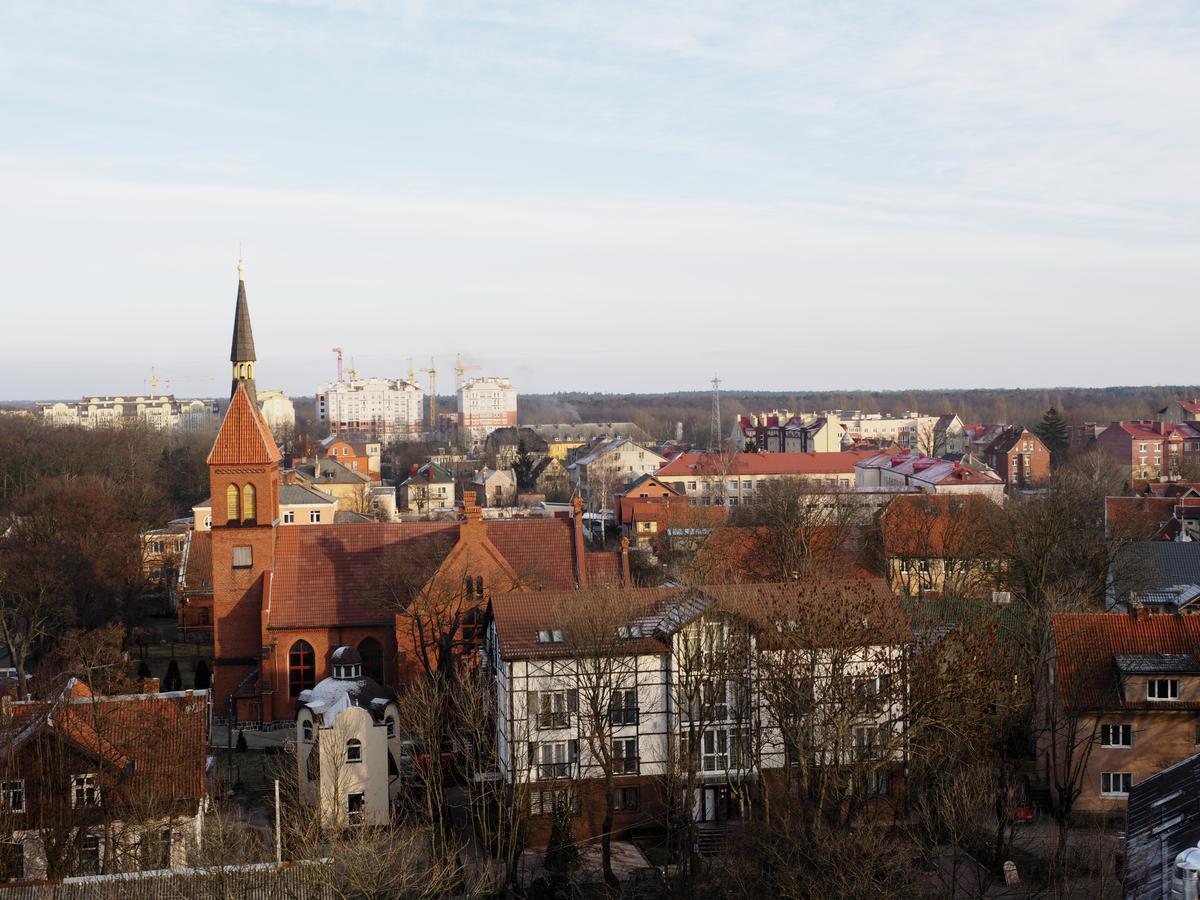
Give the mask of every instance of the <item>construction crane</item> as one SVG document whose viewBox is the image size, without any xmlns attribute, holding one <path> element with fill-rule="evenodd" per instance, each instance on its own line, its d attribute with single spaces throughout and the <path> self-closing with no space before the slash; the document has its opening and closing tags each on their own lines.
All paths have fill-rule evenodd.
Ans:
<svg viewBox="0 0 1200 900">
<path fill-rule="evenodd" d="M 415 378 L 413 360 L 411 357 L 407 359 L 407 378 L 408 382 L 414 384 L 416 383 Z"/>
<path fill-rule="evenodd" d="M 434 359 L 431 355 L 430 367 L 420 369 L 421 372 L 428 374 L 429 378 L 429 409 L 430 431 L 436 434 L 438 426 L 437 415 L 437 403 L 436 382 L 437 372 Z"/>
<path fill-rule="evenodd" d="M 150 393 L 149 398 L 153 399 L 158 396 L 158 387 L 159 383 L 163 383 L 167 388 L 167 393 L 170 394 L 170 387 L 172 383 L 192 382 L 201 381 L 208 381 L 212 380 L 211 376 L 158 376 L 156 372 L 156 368 L 152 366 L 149 380 Z"/>
<path fill-rule="evenodd" d="M 456 363 L 455 367 L 456 377 L 456 390 L 461 387 L 465 372 L 480 368 L 480 366 L 473 364 L 463 365 L 461 358 L 461 352 L 456 355 Z"/>
<path fill-rule="evenodd" d="M 343 380 L 343 349 L 339 347 L 334 347 L 331 352 L 335 353 L 337 357 L 337 380 L 340 384 Z"/>
</svg>

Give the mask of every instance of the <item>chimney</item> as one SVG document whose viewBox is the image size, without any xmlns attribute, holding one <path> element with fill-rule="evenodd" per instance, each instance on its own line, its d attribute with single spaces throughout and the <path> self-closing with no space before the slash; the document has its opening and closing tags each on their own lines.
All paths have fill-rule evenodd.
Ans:
<svg viewBox="0 0 1200 900">
<path fill-rule="evenodd" d="M 160 692 L 160 680 L 156 677 L 147 677 L 142 679 L 142 681 L 140 693 L 147 694 L 155 694 Z"/>
<path fill-rule="evenodd" d="M 1135 621 L 1145 621 L 1150 615 L 1149 611 L 1143 602 L 1138 599 L 1136 592 L 1131 591 L 1128 603 L 1128 609 L 1130 617 Z"/>
<path fill-rule="evenodd" d="M 628 588 L 632 587 L 631 580 L 629 549 L 629 538 L 623 536 L 620 542 L 620 546 L 622 582 L 624 587 Z"/>
<path fill-rule="evenodd" d="M 577 586 L 585 586 L 587 582 L 585 552 L 583 530 L 583 503 L 581 497 L 577 496 L 572 499 L 575 553 L 575 571 Z"/>
<path fill-rule="evenodd" d="M 464 491 L 463 496 L 463 510 L 466 521 L 471 522 L 479 522 L 481 519 L 481 509 L 476 503 L 476 491 Z"/>
</svg>

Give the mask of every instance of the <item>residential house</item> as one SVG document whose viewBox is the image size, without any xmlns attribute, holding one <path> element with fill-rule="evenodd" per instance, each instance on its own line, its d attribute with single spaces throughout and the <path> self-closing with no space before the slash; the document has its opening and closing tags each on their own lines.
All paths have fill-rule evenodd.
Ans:
<svg viewBox="0 0 1200 900">
<path fill-rule="evenodd" d="M 454 508 L 456 483 L 454 474 L 448 469 L 434 462 L 428 462 L 418 467 L 414 466 L 412 472 L 397 488 L 397 506 L 399 510 L 420 515 L 426 515 L 436 510 L 449 510 Z"/>
<path fill-rule="evenodd" d="M 534 466 L 531 473 L 533 478 L 535 491 L 543 495 L 552 502 L 564 502 L 570 497 L 570 473 L 560 458 L 548 455 L 540 459 Z"/>
<path fill-rule="evenodd" d="M 298 694 L 296 720 L 296 753 L 297 781 L 301 802 L 316 809 L 319 820 L 324 828 L 348 828 L 387 825 L 402 784 L 401 769 L 402 745 L 395 691 L 381 684 L 383 659 L 381 655 L 366 661 L 355 647 L 339 646 L 329 656 L 333 674 Z"/>
<path fill-rule="evenodd" d="M 833 453 L 755 453 L 715 454 L 687 453 L 679 455 L 654 473 L 658 480 L 671 486 L 695 505 L 736 506 L 752 502 L 756 491 L 769 482 L 785 479 L 799 479 L 814 488 L 849 490 L 855 486 L 855 465 L 876 455 L 872 452 L 844 451 Z"/>
<path fill-rule="evenodd" d="M 1200 611 L 1200 604 L 1195 603 L 1200 596 L 1200 543 L 1152 541 L 1135 541 L 1119 546 L 1109 567 L 1106 600 L 1109 609 L 1126 611 L 1134 607 L 1142 607 L 1153 612 L 1179 613 Z"/>
<path fill-rule="evenodd" d="M 572 451 L 602 439 L 626 438 L 640 444 L 644 444 L 649 441 L 649 435 L 633 422 L 598 422 L 594 423 L 570 422 L 552 424 L 534 425 L 529 428 L 547 443 L 546 453 L 568 465 L 572 461 Z"/>
<path fill-rule="evenodd" d="M 337 462 L 344 467 L 367 477 L 374 482 L 381 481 L 381 444 L 376 441 L 352 441 L 336 435 L 331 435 L 320 441 L 324 456 Z"/>
<path fill-rule="evenodd" d="M 670 518 L 671 506 L 689 507 L 687 498 L 678 493 L 672 486 L 657 479 L 654 475 L 646 474 L 627 484 L 614 495 L 613 504 L 615 525 L 635 547 L 644 547 L 652 545 L 664 530 Z"/>
<path fill-rule="evenodd" d="M 941 459 L 908 452 L 894 455 L 885 454 L 872 455 L 855 464 L 855 483 L 858 488 L 915 488 L 926 493 L 982 494 L 1001 504 L 1004 498 L 1005 482 L 995 475 L 987 473 L 956 460 Z"/>
<path fill-rule="evenodd" d="M 516 473 L 511 469 L 495 470 L 485 467 L 477 472 L 472 481 L 473 488 L 485 506 L 498 507 L 512 506 L 516 504 L 518 491 Z"/>
<path fill-rule="evenodd" d="M 337 499 L 338 509 L 354 512 L 367 512 L 371 509 L 370 494 L 373 482 L 369 475 L 354 471 L 332 459 L 319 457 L 310 462 L 300 462 L 283 474 L 283 483 L 305 485 Z"/>
<path fill-rule="evenodd" d="M 1176 423 L 1157 421 L 1113 422 L 1095 437 L 1095 445 L 1111 456 L 1127 472 L 1130 480 L 1153 479 L 1178 479 L 1194 468 L 1200 459 L 1200 423 L 1188 421 Z"/>
<path fill-rule="evenodd" d="M 518 391 L 506 377 L 477 377 L 463 381 L 458 388 L 458 409 L 457 422 L 460 443 L 467 449 L 481 448 L 487 436 L 497 428 L 515 427 L 517 423 Z"/>
<path fill-rule="evenodd" d="M 299 525 L 328 525 L 334 523 L 338 509 L 338 500 L 327 493 L 304 484 L 279 484 L 279 524 L 284 526 Z M 211 498 L 207 498 L 193 507 L 193 519 L 196 532 L 206 532 L 211 529 L 213 516 Z"/>
<path fill-rule="evenodd" d="M 569 467 L 573 487 L 579 492 L 592 511 L 606 510 L 611 502 L 614 491 L 620 486 L 642 475 L 656 472 L 666 461 L 662 456 L 627 438 L 599 439 L 581 450 Z"/>
<path fill-rule="evenodd" d="M 1010 491 L 1042 487 L 1048 482 L 1050 475 L 1050 452 L 1040 438 L 1032 432 L 1020 426 L 1006 429 L 991 442 L 984 451 L 982 458 L 989 468 L 1001 477 Z"/>
<path fill-rule="evenodd" d="M 880 512 L 878 518 L 886 577 L 894 592 L 909 597 L 941 596 L 985 598 L 1007 603 L 1008 595 L 1003 590 L 1004 535 L 999 507 L 988 498 L 978 494 L 900 495 Z"/>
<path fill-rule="evenodd" d="M 1142 607 L 1127 613 L 1052 613 L 1041 662 L 1035 730 L 1037 737 L 1037 758 L 1041 780 L 1052 791 L 1079 790 L 1073 809 L 1081 813 L 1123 813 L 1132 787 L 1197 752 L 1200 741 L 1200 616 L 1152 615 Z"/>
<path fill-rule="evenodd" d="M 739 416 L 735 423 L 734 434 L 735 446 L 740 450 L 763 452 L 841 452 L 845 433 L 839 418 L 835 413 L 822 414 L 808 413 L 793 415 L 784 411 Z"/>
<path fill-rule="evenodd" d="M 526 427 L 508 426 L 496 429 L 486 436 L 483 446 L 483 457 L 493 462 L 497 469 L 511 468 L 517 459 L 522 447 L 526 453 L 537 459 L 547 456 L 549 447 L 545 439 L 532 428 Z"/>
<path fill-rule="evenodd" d="M 1148 482 L 1145 490 L 1134 496 L 1105 497 L 1105 524 L 1107 536 L 1139 540 L 1188 541 L 1200 541 L 1200 485 L 1186 482 Z"/>
<path fill-rule="evenodd" d="M 891 777 L 899 773 L 903 723 L 902 658 L 912 633 L 894 597 L 880 582 L 851 579 L 843 581 L 590 592 L 499 595 L 493 598 L 484 655 L 494 685 L 501 778 L 530 816 L 526 835 L 535 847 L 547 841 L 554 804 L 562 798 L 577 818 L 573 828 L 576 840 L 598 835 L 605 815 L 605 776 L 614 782 L 614 832 L 619 835 L 662 820 L 667 791 L 680 790 L 679 803 L 700 824 L 712 826 L 744 817 L 765 790 L 780 790 L 798 754 L 824 765 L 852 766 L 859 794 L 882 801 L 895 789 Z M 777 678 L 808 697 L 814 719 L 798 719 L 770 699 Z M 845 716 L 834 727 L 830 715 Z"/>
<path fill-rule="evenodd" d="M 109 696 L 96 695 L 80 680 L 71 679 L 61 695 L 51 700 L 13 701 L 5 696 L 0 707 L 0 822 L 6 833 L 0 845 L 0 863 L 8 880 L 33 880 L 185 865 L 188 847 L 196 846 L 201 838 L 206 796 L 209 709 L 207 691 L 159 692 L 153 679 L 145 693 Z"/>
</svg>

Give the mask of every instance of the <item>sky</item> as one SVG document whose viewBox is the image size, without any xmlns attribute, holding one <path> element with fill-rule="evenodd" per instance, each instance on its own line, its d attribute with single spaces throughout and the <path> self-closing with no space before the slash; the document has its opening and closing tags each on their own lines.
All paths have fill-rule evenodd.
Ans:
<svg viewBox="0 0 1200 900">
<path fill-rule="evenodd" d="M 0 7 L 0 400 L 143 392 L 152 366 L 182 396 L 224 393 L 240 246 L 257 346 L 259 386 L 308 395 L 335 376 L 335 345 L 366 375 L 396 377 L 435 358 L 447 393 L 455 354 L 527 392 L 704 390 L 715 373 L 728 389 L 799 390 L 1197 383 L 1192 354 L 1169 349 L 1196 328 L 1200 257 L 1200 8 L 1194 0 L 956 3 L 656 0 L 567 2 L 292 0 L 263 2 L 7 0 Z"/>
</svg>

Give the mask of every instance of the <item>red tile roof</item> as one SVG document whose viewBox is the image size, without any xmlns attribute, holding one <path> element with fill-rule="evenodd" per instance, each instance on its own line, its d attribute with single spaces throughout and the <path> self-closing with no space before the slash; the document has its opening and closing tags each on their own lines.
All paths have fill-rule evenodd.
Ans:
<svg viewBox="0 0 1200 900">
<path fill-rule="evenodd" d="M 244 386 L 239 384 L 233 396 L 207 461 L 211 465 L 263 464 L 280 462 L 281 456 L 270 430 L 256 406 L 251 402 Z"/>
<path fill-rule="evenodd" d="M 206 691 L 110 696 L 95 696 L 80 682 L 73 680 L 57 702 L 29 701 L 12 703 L 12 719 L 0 719 L 0 754 L 5 756 L 43 729 L 50 729 L 85 754 L 106 761 L 119 787 L 118 798 L 161 807 L 160 814 L 168 811 L 166 804 L 186 800 L 191 807 L 204 796 L 208 734 L 208 700 Z M 113 785 L 101 784 L 109 797 L 113 797 Z"/>
<path fill-rule="evenodd" d="M 271 584 L 269 628 L 382 625 L 392 622 L 392 609 L 408 600 L 412 591 L 426 584 L 460 539 L 460 525 L 456 522 L 417 522 L 278 528 Z M 575 587 L 573 525 L 570 519 L 515 519 L 483 522 L 488 540 L 500 552 L 527 590 L 570 589 Z M 606 554 L 594 554 L 600 572 L 612 570 Z"/>
<path fill-rule="evenodd" d="M 1119 692 L 1114 657 L 1119 654 L 1187 654 L 1200 656 L 1200 615 L 1142 614 L 1139 619 L 1128 613 L 1057 613 L 1050 616 L 1056 667 L 1062 695 L 1071 708 L 1089 709 L 1153 708 L 1160 709 L 1200 707 L 1200 703 L 1136 700 L 1125 702 Z"/>
<path fill-rule="evenodd" d="M 895 645 L 911 640 L 912 628 L 894 595 L 881 580 L 848 578 L 835 580 L 679 588 L 643 588 L 621 591 L 584 591 L 501 594 L 492 598 L 491 611 L 503 660 L 569 657 L 579 652 L 582 641 L 594 647 L 600 632 L 616 631 L 621 623 L 658 621 L 669 607 L 679 609 L 685 623 L 713 606 L 751 622 L 764 635 L 774 635 L 777 623 L 787 621 L 806 637 L 823 638 L 828 644 Z M 619 639 L 615 633 L 613 643 L 624 653 L 653 654 L 668 652 L 667 643 L 647 633 L 640 639 Z M 538 631 L 556 629 L 563 633 L 563 642 L 539 643 Z"/>
<path fill-rule="evenodd" d="M 183 590 L 190 592 L 212 593 L 212 536 L 210 531 L 192 531 L 188 540 L 187 558 L 183 581 Z"/>
<path fill-rule="evenodd" d="M 566 589 L 575 587 L 573 520 L 566 518 L 546 518 L 538 519 L 485 520 L 487 537 L 505 558 L 528 589 Z"/>
<path fill-rule="evenodd" d="M 587 581 L 589 586 L 612 586 L 621 587 L 623 583 L 620 552 L 614 551 L 609 552 L 586 552 L 585 557 L 585 566 L 587 574 Z"/>
<path fill-rule="evenodd" d="M 1004 537 L 1001 510 L 990 498 L 977 494 L 950 495 L 899 495 L 881 512 L 879 517 L 885 556 L 889 558 L 964 559 L 988 559 L 998 557 Z"/>
<path fill-rule="evenodd" d="M 841 452 L 773 453 L 738 453 L 728 460 L 716 455 L 695 453 L 682 454 L 655 472 L 657 477 L 676 477 L 697 475 L 728 476 L 761 475 L 815 475 L 852 474 L 857 463 L 876 454 L 866 451 L 847 451 Z"/>
</svg>

